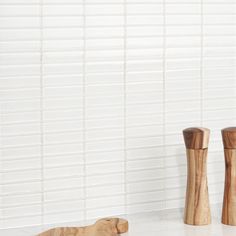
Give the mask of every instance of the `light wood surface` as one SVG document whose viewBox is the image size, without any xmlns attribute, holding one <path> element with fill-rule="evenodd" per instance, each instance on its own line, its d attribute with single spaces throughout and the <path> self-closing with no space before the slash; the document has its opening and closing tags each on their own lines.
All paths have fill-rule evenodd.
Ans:
<svg viewBox="0 0 236 236">
<path fill-rule="evenodd" d="M 185 143 L 186 149 L 201 149 L 208 148 L 209 138 L 210 134 L 210 130 L 206 128 L 196 127 L 192 127 L 183 130 L 183 134 Z"/>
<path fill-rule="evenodd" d="M 225 156 L 225 182 L 224 197 L 223 201 L 222 218 L 222 222 L 223 224 L 236 226 L 236 149 L 226 149 L 224 150 Z"/>
<path fill-rule="evenodd" d="M 224 197 L 223 201 L 222 218 L 222 223 L 228 225 L 236 226 L 236 129 L 235 127 L 231 127 L 222 130 L 222 135 L 224 147 L 225 163 L 225 180 Z"/>
<path fill-rule="evenodd" d="M 49 230 L 38 235 L 39 236 L 116 236 L 120 234 L 124 233 L 128 231 L 128 221 L 123 219 L 117 218 L 107 218 L 99 220 L 93 225 L 92 225 L 84 227 L 60 227 Z"/>
<path fill-rule="evenodd" d="M 183 131 L 186 146 L 187 162 L 187 179 L 186 198 L 185 202 L 184 223 L 191 225 L 207 225 L 211 223 L 211 215 L 210 211 L 208 191 L 207 176 L 207 159 L 209 136 L 210 130 L 203 128 L 190 128 Z"/>
</svg>

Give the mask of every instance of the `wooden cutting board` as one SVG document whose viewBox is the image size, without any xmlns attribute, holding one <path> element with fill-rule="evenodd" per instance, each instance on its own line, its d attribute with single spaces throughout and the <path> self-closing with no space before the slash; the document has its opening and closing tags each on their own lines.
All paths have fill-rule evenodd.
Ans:
<svg viewBox="0 0 236 236">
<path fill-rule="evenodd" d="M 123 219 L 117 218 L 105 218 L 99 220 L 93 225 L 88 226 L 84 227 L 60 227 L 51 229 L 38 235 L 39 236 L 116 236 L 120 234 L 124 233 L 128 231 L 128 221 Z"/>
</svg>

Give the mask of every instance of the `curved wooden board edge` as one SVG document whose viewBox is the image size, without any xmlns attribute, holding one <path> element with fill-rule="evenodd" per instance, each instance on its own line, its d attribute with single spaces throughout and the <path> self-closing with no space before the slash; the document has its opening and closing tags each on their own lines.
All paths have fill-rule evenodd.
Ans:
<svg viewBox="0 0 236 236">
<path fill-rule="evenodd" d="M 39 234 L 36 236 L 116 236 L 127 232 L 129 227 L 128 222 L 127 220 L 120 218 L 104 218 L 99 220 L 93 225 L 88 226 L 84 227 L 60 227 L 54 228 Z"/>
</svg>

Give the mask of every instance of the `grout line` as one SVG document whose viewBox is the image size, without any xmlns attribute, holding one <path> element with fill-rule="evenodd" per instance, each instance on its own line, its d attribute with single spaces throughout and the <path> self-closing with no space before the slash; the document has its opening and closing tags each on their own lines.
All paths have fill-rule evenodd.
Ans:
<svg viewBox="0 0 236 236">
<path fill-rule="evenodd" d="M 0 18 L 13 18 L 17 17 L 22 18 L 20 17 L 30 18 L 34 18 L 38 16 L 40 16 L 40 14 L 29 14 L 9 15 L 5 14 L 7 15 L 0 15 Z M 44 14 L 44 17 L 50 18 L 59 17 L 81 17 L 84 15 L 80 14 Z M 129 16 L 160 16 L 160 18 L 163 14 L 163 12 L 147 12 L 149 11 L 142 13 L 129 13 Z M 202 14 L 200 13 L 188 13 L 184 12 L 172 13 L 170 12 L 165 14 L 168 16 L 180 16 L 178 15 L 187 16 L 199 16 Z M 115 16 L 124 16 L 124 15 L 119 13 L 109 14 L 103 13 L 105 14 L 87 14 L 88 17 L 95 17 L 100 16 L 104 17 Z M 233 13 L 221 13 L 217 12 L 219 13 L 207 13 L 204 15 L 209 16 L 228 16 L 226 15 L 232 16 L 235 14 Z"/>
<path fill-rule="evenodd" d="M 124 100 L 124 163 L 124 186 L 125 200 L 124 205 L 125 203 L 125 213 L 127 216 L 128 212 L 128 198 L 127 179 L 127 167 L 128 169 L 127 162 L 127 120 L 126 121 L 127 115 L 127 0 L 124 0 L 124 24 L 124 56 L 123 60 L 124 60 L 123 70 L 124 76 L 123 80 Z"/>
<path fill-rule="evenodd" d="M 83 218 L 85 222 L 87 219 L 87 203 L 86 199 L 87 195 L 86 180 L 86 167 L 87 163 L 86 158 L 86 0 L 83 0 L 83 158 L 84 162 L 83 169 L 83 191 L 84 197 L 83 195 L 84 201 Z"/>
<path fill-rule="evenodd" d="M 71 2 L 67 3 L 59 2 L 55 3 L 51 2 L 53 3 L 48 2 L 50 3 L 45 3 L 45 6 L 63 6 L 67 5 L 72 6 L 81 6 L 83 3 L 80 2 L 76 3 Z M 128 2 L 127 5 L 137 5 L 135 4 L 142 5 L 148 4 L 155 5 L 161 5 L 161 2 L 158 2 L 154 0 L 150 1 L 146 1 L 144 0 L 142 1 L 138 1 Z M 116 2 L 112 2 L 104 1 L 99 2 L 99 3 L 95 1 L 96 2 L 88 2 L 87 5 L 111 5 L 120 6 L 122 3 L 118 1 Z M 0 3 L 0 6 L 10 6 L 14 5 L 21 6 L 37 6 L 40 4 L 38 3 L 29 3 L 25 2 L 27 3 Z M 211 1 L 213 2 L 207 2 L 207 5 L 211 6 L 212 5 L 230 5 L 234 6 L 236 3 L 231 0 L 232 1 L 228 0 L 229 1 L 222 0 L 222 2 L 217 2 Z M 178 1 L 178 4 L 181 4 L 189 6 L 197 6 L 201 3 L 195 2 L 190 2 L 184 1 L 180 0 L 182 1 Z M 177 4 L 172 1 L 168 2 L 167 1 L 166 5 L 175 5 Z"/>
<path fill-rule="evenodd" d="M 101 83 L 88 85 L 88 87 L 93 87 L 97 88 L 105 86 L 111 87 L 116 86 L 120 86 L 124 83 L 118 82 L 113 82 L 111 83 L 105 82 Z M 38 87 L 26 87 L 28 88 L 20 87 L 11 88 L 9 87 L 3 87 L 1 91 L 13 91 L 18 90 L 16 91 L 38 90 Z M 145 82 L 135 81 L 137 82 L 127 82 L 127 85 L 154 85 L 159 85 L 161 81 L 157 81 L 152 80 Z M 44 100 L 53 101 L 51 100 L 69 101 L 75 99 L 75 96 L 71 96 L 66 98 L 62 98 L 59 96 L 49 96 Z M 67 88 L 79 88 L 84 87 L 81 85 L 73 84 L 69 86 L 56 86 L 58 87 L 52 86 L 45 86 L 45 88 L 51 89 L 55 89 L 60 88 L 58 89 Z M 229 89 L 233 87 L 228 85 L 227 86 L 217 85 L 216 85 L 215 86 L 208 88 L 206 88 L 206 90 L 227 89 Z M 150 90 L 149 89 L 142 91 L 139 90 L 131 92 L 128 93 L 135 94 L 140 94 L 154 92 L 158 91 L 158 89 L 156 89 Z M 27 99 L 17 99 L 13 100 L 13 99 L 6 100 L 3 102 L 16 102 L 20 100 L 21 101 L 29 101 L 33 100 L 29 98 Z M 184 78 L 178 81 L 182 82 L 189 82 L 189 79 L 188 79 Z M 37 98 L 34 98 L 34 102 L 38 102 L 40 100 L 39 97 L 35 97 Z M 217 77 L 213 79 L 209 77 L 209 81 L 215 81 Z M 229 76 L 228 79 L 233 80 L 232 76 Z M 106 97 L 112 97 L 114 96 L 108 94 Z M 77 106 L 73 106 L 76 108 L 80 108 L 78 104 Z M 197 77 L 197 80 L 202 81 L 200 80 L 202 79 Z M 177 89 L 174 87 L 170 89 L 173 90 Z M 225 58 L 228 59 L 236 59 L 236 58 Z M 56 110 L 54 109 L 44 109 L 47 110 Z M 122 97 L 121 95 L 117 95 L 117 97 Z M 226 75 L 225 77 L 224 75 L 224 79 L 227 79 Z M 78 102 L 81 98 L 77 98 Z M 98 105 L 101 106 L 105 104 L 106 103 Z M 88 97 L 93 98 L 93 95 Z M 173 83 L 177 83 L 174 80 Z M 191 90 L 195 90 L 190 88 L 189 88 Z M 138 61 L 139 63 L 142 61 Z M 160 93 L 161 89 L 159 89 Z M 157 60 L 160 61 L 162 60 Z"/>
<path fill-rule="evenodd" d="M 68 41 L 83 40 L 83 38 L 81 37 L 70 37 L 60 38 L 59 37 L 55 38 L 45 39 L 44 41 L 48 42 L 53 41 Z M 171 38 L 180 38 L 187 37 L 192 38 L 201 36 L 200 32 L 195 34 L 169 34 L 168 37 Z M 30 39 L 21 39 L 13 40 L 15 39 L 4 40 L 0 40 L 0 43 L 13 42 L 37 42 L 40 40 L 36 40 L 32 38 L 28 38 Z M 224 33 L 226 34 L 206 34 L 203 36 L 210 37 L 230 37 L 235 38 L 235 34 L 228 34 Z M 162 36 L 163 35 L 159 34 L 157 35 L 137 36 L 130 36 L 126 38 L 154 38 L 158 39 L 162 37 Z M 102 28 L 122 28 L 125 26 L 123 25 L 119 26 L 107 27 L 104 26 L 98 27 L 92 27 L 97 29 Z M 116 48 L 111 48 L 107 49 L 103 48 L 105 49 L 87 49 L 87 51 L 107 50 L 121 50 Z M 88 37 L 87 39 L 95 40 L 100 39 L 104 39 L 106 38 L 104 37 Z M 232 47 L 228 46 L 206 46 L 211 48 L 214 47 L 219 48 L 217 47 L 225 48 Z M 148 50 L 148 48 L 152 49 L 156 49 L 159 47 L 147 47 Z M 105 39 L 112 39 L 116 38 L 118 37 L 109 37 Z M 50 51 L 44 51 L 47 52 L 59 52 L 57 51 L 52 50 Z M 139 49 L 138 47 L 136 48 L 130 48 L 133 49 Z M 85 28 L 93 28 L 88 26 Z M 117 39 L 121 39 L 124 37 L 120 37 Z M 21 52 L 13 52 L 17 54 Z M 79 50 L 77 47 L 77 51 L 79 51 L 80 47 Z M 143 47 L 142 49 L 147 49 Z M 142 25 L 140 26 L 144 26 L 146 25 Z M 34 76 L 38 76 L 36 75 L 34 74 Z M 234 47 L 236 46 L 231 46 Z M 28 76 L 30 75 L 25 75 Z"/>
<path fill-rule="evenodd" d="M 164 169 L 163 174 L 164 184 L 163 182 L 164 190 L 164 198 L 165 196 L 164 203 L 164 208 L 165 210 L 167 205 L 166 194 L 166 170 L 165 172 L 166 166 L 166 0 L 163 0 L 163 98 L 162 96 L 163 104 L 163 135 L 163 171 Z"/>
<path fill-rule="evenodd" d="M 41 225 L 45 224 L 44 223 L 44 204 L 45 200 L 44 195 L 44 178 L 45 180 L 44 173 L 44 122 L 43 124 L 44 118 L 44 109 L 43 105 L 44 91 L 43 71 L 43 8 L 44 0 L 40 0 L 40 140 L 41 144 L 40 148 L 41 164 L 41 187 L 42 191 L 41 198 L 41 213 L 42 211 L 41 220 Z"/>
<path fill-rule="evenodd" d="M 152 24 L 130 24 L 126 26 L 131 28 L 140 27 L 147 27 L 145 26 L 154 27 L 160 27 L 164 25 L 161 23 L 154 23 Z M 26 30 L 36 30 L 37 28 L 37 26 L 31 26 L 33 27 L 28 26 L 30 27 L 16 27 L 0 28 L 0 31 L 3 31 L 7 29 L 10 30 L 19 30 L 17 31 Z M 44 29 L 77 29 L 82 27 L 79 25 L 76 26 L 45 26 Z M 193 24 L 185 23 L 181 23 L 177 24 L 171 23 L 166 23 L 166 26 L 174 27 L 179 26 L 184 26 L 188 27 L 189 26 L 199 26 L 199 24 L 197 23 L 191 23 Z M 236 23 L 231 23 L 233 24 L 227 23 L 223 23 L 219 24 L 213 23 L 206 23 L 205 26 L 215 26 L 219 27 L 228 26 L 235 26 L 236 24 Z M 98 28 L 102 27 L 109 28 L 105 25 L 95 25 L 94 27 L 92 26 L 88 26 L 88 28 Z M 117 25 L 113 27 L 124 27 L 124 23 L 123 25 Z M 89 39 L 98 38 L 100 38 L 95 36 L 96 37 L 89 37 Z M 96 15 L 93 17 L 99 17 L 103 15 L 101 15 Z M 120 17 L 125 16 L 123 15 L 119 15 Z M 136 37 L 134 36 L 128 36 L 131 37 Z M 48 40 L 52 40 L 52 38 L 51 38 Z M 139 16 L 143 16 L 141 15 L 136 15 Z M 145 36 L 141 36 L 139 37 L 143 37 Z M 122 37 L 121 35 L 120 38 Z M 1 16 L 0 18 L 1 20 Z"/>
<path fill-rule="evenodd" d="M 201 47 L 200 62 L 201 60 L 200 69 L 200 78 L 201 76 L 200 85 L 200 95 L 201 99 L 200 108 L 200 114 L 201 126 L 204 126 L 203 115 L 203 111 L 204 105 L 203 107 L 204 101 L 204 89 L 203 76 L 204 78 L 203 71 L 204 64 L 203 59 L 204 58 L 203 51 L 204 35 L 204 31 L 203 29 L 204 25 L 203 18 L 204 20 L 203 9 L 203 0 L 201 0 Z"/>
<path fill-rule="evenodd" d="M 61 49 L 57 50 L 48 49 L 43 51 L 45 53 L 50 53 L 54 54 L 61 53 L 80 53 L 82 48 L 78 48 L 74 47 L 74 48 Z M 40 54 L 36 51 L 30 51 L 30 50 L 26 52 L 18 51 L 14 52 L 10 51 L 4 51 L 0 54 L 2 55 L 19 55 Z M 200 46 L 196 46 L 196 44 L 189 45 L 183 46 L 173 44 L 175 45 L 170 45 L 169 44 L 168 49 L 189 49 L 193 48 L 195 49 L 199 47 L 200 49 Z M 115 36 L 105 37 L 100 36 L 102 37 L 87 37 L 87 39 L 97 40 L 102 39 L 124 39 L 124 37 Z M 209 45 L 205 48 L 235 48 L 236 44 L 228 45 L 221 46 L 220 44 L 218 45 L 212 45 L 214 46 Z M 141 49 L 138 47 L 135 48 L 133 47 L 129 49 L 136 50 L 145 50 L 147 49 L 158 50 L 162 49 L 162 45 L 155 45 L 157 46 L 146 48 L 141 48 Z M 145 36 L 127 36 L 127 39 L 132 38 L 156 38 L 154 39 L 161 37 L 160 35 L 149 35 Z M 102 51 L 100 50 L 107 51 L 120 51 L 120 49 L 114 48 L 108 49 L 104 48 L 100 49 L 94 49 L 96 48 L 92 49 L 87 49 L 87 51 Z M 17 42 L 34 42 L 38 42 L 38 40 L 17 40 Z M 32 78 L 32 76 L 37 77 L 36 73 L 35 75 L 30 75 L 20 76 L 18 77 L 27 78 Z M 221 56 L 217 58 L 236 58 L 235 57 L 235 55 L 227 56 Z M 11 75 L 7 77 L 9 78 L 3 77 L 5 78 L 1 78 L 1 80 L 17 77 L 18 76 Z M 204 56 L 206 58 L 211 58 L 215 59 L 217 57 L 213 56 Z M 177 36 L 173 36 L 174 37 L 182 38 L 184 36 L 180 35 L 175 35 Z M 79 74 L 70 74 L 70 76 L 76 76 Z M 54 77 L 54 75 L 48 75 L 48 77 Z M 0 40 L 0 43 L 4 43 L 5 41 Z M 61 40 L 58 37 L 58 41 L 63 41 L 63 39 Z M 84 38 L 78 38 L 74 40 L 77 40 L 82 39 Z M 66 39 L 65 41 L 70 41 L 70 39 Z M 63 76 L 63 73 L 62 75 L 58 74 L 57 76 Z M 215 35 L 211 36 L 206 36 L 209 37 L 214 37 Z M 37 63 L 33 64 L 30 65 L 37 65 Z M 188 37 L 192 37 L 191 35 L 188 35 Z M 53 41 L 53 39 L 51 40 L 46 40 L 49 41 Z M 190 57 L 186 57 L 187 60 Z M 14 42 L 13 40 L 9 42 Z M 198 37 L 199 36 L 201 36 L 199 33 Z M 192 38 L 196 37 L 196 34 L 194 37 Z M 172 36 L 168 36 L 168 37 L 172 37 Z M 236 36 L 232 36 L 235 38 Z M 129 60 L 132 61 L 134 60 Z"/>
<path fill-rule="evenodd" d="M 163 26 L 163 24 L 161 23 L 155 23 L 151 24 L 127 24 L 127 27 L 135 28 L 136 27 L 145 27 L 147 26 L 152 27 L 156 27 Z M 75 29 L 82 28 L 79 24 L 76 26 L 77 25 L 73 26 L 45 26 L 44 29 Z M 23 27 L 15 27 L 1 28 L 0 26 L 0 32 L 1 30 L 3 31 L 7 29 L 12 30 L 36 30 L 37 28 L 37 26 L 31 26 L 25 27 L 21 26 Z M 166 26 L 170 26 L 174 27 L 179 26 L 199 26 L 199 23 L 181 23 L 177 24 L 171 23 L 166 23 Z M 206 23 L 203 25 L 208 26 L 216 26 L 220 27 L 225 26 L 235 26 L 236 24 L 236 23 L 220 23 L 222 24 L 214 23 Z M 98 28 L 102 27 L 109 28 L 109 26 L 103 25 L 96 25 L 92 26 L 86 26 L 89 28 L 94 28 L 92 27 Z M 94 17 L 109 16 L 109 15 L 94 15 Z M 123 27 L 124 25 L 125 24 L 121 25 L 116 25 L 113 27 Z M 121 17 L 124 16 L 125 18 L 125 15 L 116 15 Z M 144 16 L 140 14 L 135 16 Z M 96 38 L 94 37 L 88 37 L 91 38 Z M 60 17 L 64 17 L 62 16 L 57 16 Z M 110 15 L 112 16 L 114 16 L 115 15 Z M 0 18 L 1 20 L 1 16 Z"/>
<path fill-rule="evenodd" d="M 3 166 L 3 151 L 4 150 L 0 149 L 0 206 L 4 206 L 3 205 L 3 182 L 4 184 L 3 177 L 3 172 L 2 174 Z M 3 121 L 3 116 L 2 118 L 3 112 L 2 103 L 0 103 L 0 145 L 2 148 L 3 144 L 3 125 L 2 127 Z M 3 223 L 4 219 L 3 215 L 3 211 L 2 207 L 0 207 L 0 229 L 3 228 Z"/>
<path fill-rule="evenodd" d="M 120 119 L 122 117 L 120 116 L 111 115 L 109 116 L 92 116 L 88 118 L 89 121 L 100 120 Z M 225 111 L 236 108 L 235 107 L 235 105 L 231 105 L 229 106 L 224 108 L 220 107 L 214 109 L 210 108 L 206 109 L 202 109 L 205 111 Z M 71 119 L 66 118 L 62 119 L 56 119 L 56 118 L 48 120 L 45 120 L 45 122 L 52 123 L 57 122 L 61 122 L 74 121 L 78 118 L 79 120 L 79 117 Z M 157 116 L 156 113 L 147 112 L 146 113 L 142 113 L 142 114 L 138 113 L 135 115 L 129 115 L 129 118 L 135 118 L 142 116 L 146 117 L 147 116 Z M 207 101 L 221 100 L 236 99 L 236 95 L 235 97 L 222 97 L 204 99 Z M 133 103 L 127 104 L 131 106 L 136 105 L 151 105 L 155 104 L 157 105 L 162 103 L 160 102 L 151 102 L 147 103 Z M 200 99 L 190 99 L 186 102 L 192 102 L 198 103 Z M 6 126 L 10 124 L 21 124 L 26 122 L 9 122 L 11 123 L 5 123 Z M 21 112 L 19 111 L 15 112 L 10 112 L 4 113 L 8 115 L 13 114 L 18 114 Z M 21 111 L 24 113 L 29 113 L 34 112 L 39 110 L 29 110 L 27 111 Z M 175 110 L 171 111 L 165 113 L 167 114 L 178 113 L 178 114 L 180 113 Z M 190 112 L 195 112 L 196 110 L 188 108 L 188 109 L 184 110 Z M 26 134 L 21 134 L 24 136 L 38 134 L 38 132 L 34 132 L 36 133 Z M 176 101 L 171 100 L 166 102 L 172 104 L 176 103 Z M 27 122 L 32 123 L 39 123 L 38 119 L 35 121 L 27 121 Z M 183 104 L 187 100 L 177 100 L 177 102 L 183 102 Z M 121 106 L 116 105 L 113 107 L 119 108 L 123 107 Z M 9 137 L 13 136 L 10 133 L 9 135 L 5 135 L 5 137 Z M 106 105 L 103 107 L 109 107 L 112 105 Z M 49 133 L 58 133 L 53 131 L 54 132 L 46 132 Z M 76 109 L 68 109 L 71 110 L 71 111 Z M 95 128 L 93 129 L 97 129 L 99 128 Z M 209 119 L 204 119 L 207 120 Z M 216 120 L 218 119 L 213 119 Z M 135 125 L 138 126 L 140 125 Z M 67 132 L 69 131 L 64 131 Z"/>
</svg>

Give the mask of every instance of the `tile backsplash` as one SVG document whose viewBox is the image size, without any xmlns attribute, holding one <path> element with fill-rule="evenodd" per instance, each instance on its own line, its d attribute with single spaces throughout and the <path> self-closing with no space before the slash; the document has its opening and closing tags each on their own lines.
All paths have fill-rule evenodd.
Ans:
<svg viewBox="0 0 236 236">
<path fill-rule="evenodd" d="M 24 0 L 1 0 L 0 5 L 0 214 L 0 224 L 2 228 L 82 220 L 119 214 L 161 210 L 183 207 L 186 182 L 186 160 L 182 134 L 184 128 L 192 126 L 204 126 L 211 129 L 208 165 L 208 174 L 210 198 L 212 204 L 221 202 L 223 197 L 224 165 L 220 131 L 223 127 L 235 125 L 236 97 L 235 71 L 236 45 L 236 5 L 235 0 Z"/>
</svg>

